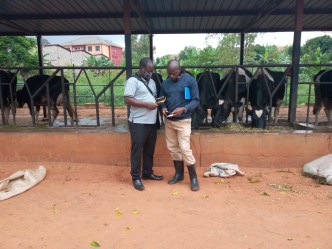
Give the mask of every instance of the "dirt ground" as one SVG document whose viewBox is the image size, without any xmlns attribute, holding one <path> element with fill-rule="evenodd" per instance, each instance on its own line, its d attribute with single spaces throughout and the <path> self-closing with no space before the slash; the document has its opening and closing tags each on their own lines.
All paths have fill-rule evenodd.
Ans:
<svg viewBox="0 0 332 249">
<path fill-rule="evenodd" d="M 303 177 L 299 169 L 281 169 L 241 168 L 247 176 L 237 176 L 227 179 L 201 177 L 205 168 L 198 168 L 201 190 L 197 192 L 190 191 L 187 172 L 184 182 L 171 186 L 166 183 L 173 173 L 173 169 L 169 167 L 155 168 L 155 173 L 164 175 L 166 179 L 160 182 L 145 181 L 145 190 L 140 192 L 134 189 L 131 183 L 128 167 L 116 167 L 109 165 L 95 165 L 68 163 L 30 163 L 14 162 L 10 163 L 0 162 L 0 180 L 17 170 L 44 165 L 48 171 L 45 180 L 25 193 L 7 200 L 0 202 L 0 229 L 1 233 L 0 248 L 40 249 L 44 248 L 55 249 L 85 249 L 94 248 L 89 244 L 95 240 L 101 248 L 112 249 L 142 248 L 146 249 L 223 248 L 269 248 L 330 249 L 332 244 L 332 187 L 318 184 L 312 179 Z M 248 176 L 253 183 L 248 182 Z"/>
</svg>

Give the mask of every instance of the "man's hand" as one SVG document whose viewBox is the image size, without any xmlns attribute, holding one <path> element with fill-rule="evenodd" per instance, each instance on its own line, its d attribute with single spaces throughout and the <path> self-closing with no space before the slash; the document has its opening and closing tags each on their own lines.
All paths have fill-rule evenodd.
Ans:
<svg viewBox="0 0 332 249">
<path fill-rule="evenodd" d="M 125 98 L 125 103 L 132 106 L 138 107 L 142 107 L 152 110 L 156 109 L 159 106 L 154 102 L 144 102 L 136 99 L 132 97 L 125 97 L 124 100 Z"/>
<path fill-rule="evenodd" d="M 183 107 L 178 107 L 180 108 L 177 108 L 171 113 L 175 116 L 173 117 L 178 117 L 182 115 L 185 111 L 185 108 Z"/>
<path fill-rule="evenodd" d="M 163 115 L 166 116 L 168 115 L 168 111 L 167 108 L 163 108 L 162 111 Z"/>
<path fill-rule="evenodd" d="M 151 110 L 153 110 L 157 108 L 158 108 L 158 104 L 153 102 L 145 102 L 145 107 Z"/>
</svg>

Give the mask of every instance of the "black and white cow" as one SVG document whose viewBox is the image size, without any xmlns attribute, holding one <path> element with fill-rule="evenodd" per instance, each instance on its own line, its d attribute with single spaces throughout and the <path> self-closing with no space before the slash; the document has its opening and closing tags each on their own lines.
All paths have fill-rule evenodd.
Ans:
<svg viewBox="0 0 332 249">
<path fill-rule="evenodd" d="M 32 109 L 31 105 L 30 98 L 28 91 L 30 91 L 31 95 L 34 95 L 43 84 L 49 79 L 49 85 L 50 101 L 52 114 L 52 118 L 51 123 L 53 124 L 59 113 L 57 106 L 62 105 L 63 101 L 62 89 L 60 76 L 54 76 L 50 79 L 51 76 L 47 75 L 37 75 L 31 77 L 27 79 L 26 83 L 22 89 L 22 90 L 17 91 L 17 97 L 18 107 L 22 108 L 26 102 L 32 115 Z M 36 123 L 40 122 L 38 121 L 40 106 L 47 106 L 47 95 L 46 84 L 38 94 L 33 98 L 36 109 L 35 114 L 36 119 Z M 66 98 L 66 107 L 69 114 L 71 118 L 71 124 L 74 125 L 74 111 L 69 98 L 69 81 L 65 78 L 64 78 Z"/>
<path fill-rule="evenodd" d="M 197 81 L 199 90 L 200 101 L 200 105 L 195 109 L 192 115 L 192 129 L 199 129 L 200 124 L 202 124 L 208 113 L 208 109 L 211 109 L 212 122 L 213 122 L 215 113 L 217 109 L 218 105 L 218 100 L 217 95 L 219 91 L 221 86 L 220 81 L 220 75 L 217 73 L 209 71 L 205 71 L 200 73 L 196 76 Z"/>
<path fill-rule="evenodd" d="M 314 106 L 313 113 L 315 116 L 315 124 L 318 125 L 318 118 L 322 107 L 324 104 L 324 110 L 328 120 L 328 126 L 332 125 L 332 70 L 322 70 L 314 76 L 314 82 L 316 83 L 314 88 L 315 90 L 315 102 Z"/>
<path fill-rule="evenodd" d="M 273 71 L 267 68 L 259 68 L 255 74 L 251 83 L 249 87 L 249 99 L 252 110 L 247 109 L 247 115 L 251 115 L 252 119 L 252 126 L 256 128 L 265 128 L 267 119 L 269 115 L 273 114 L 272 120 L 277 124 L 280 106 L 284 97 L 285 91 L 285 86 L 287 79 L 284 72 Z M 267 108 L 270 104 L 270 96 L 272 96 L 272 108 L 271 113 L 267 112 Z"/>
<path fill-rule="evenodd" d="M 243 117 L 243 105 L 247 96 L 247 85 L 250 81 L 252 77 L 252 73 L 243 67 L 233 68 L 227 69 L 224 77 L 221 81 L 221 86 L 223 89 L 220 96 L 218 100 L 215 116 L 212 125 L 214 127 L 220 127 L 222 123 L 226 121 L 232 111 L 233 115 L 233 122 L 236 122 L 237 120 L 242 121 Z M 236 73 L 237 74 L 238 86 L 238 90 L 236 94 Z"/>
<path fill-rule="evenodd" d="M 5 118 L 3 123 L 7 126 L 9 122 L 9 118 L 10 110 L 12 110 L 13 120 L 14 125 L 16 122 L 15 116 L 16 114 L 16 105 L 15 107 L 16 91 L 17 79 L 16 74 L 12 73 L 8 71 L 0 70 L 1 93 L 0 97 L 3 105 L 3 109 L 1 109 L 1 112 L 3 112 Z"/>
</svg>

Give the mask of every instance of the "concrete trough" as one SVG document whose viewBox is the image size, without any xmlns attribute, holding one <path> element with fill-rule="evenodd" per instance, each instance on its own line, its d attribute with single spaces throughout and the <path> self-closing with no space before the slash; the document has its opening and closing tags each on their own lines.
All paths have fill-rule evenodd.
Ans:
<svg viewBox="0 0 332 249">
<path fill-rule="evenodd" d="M 214 162 L 226 162 L 237 163 L 241 167 L 260 167 L 273 168 L 302 167 L 304 163 L 332 152 L 331 133 L 327 133 L 307 131 L 295 131 L 275 133 L 225 133 L 209 131 L 201 131 L 192 133 L 191 144 L 197 160 L 197 166 L 206 167 Z M 117 132 L 113 130 L 83 129 L 65 129 L 53 128 L 42 130 L 35 129 L 8 131 L 2 129 L 0 136 L 1 149 L 0 154 L 0 161 L 7 162 L 23 161 L 28 162 L 64 162 L 87 163 L 103 164 L 119 166 L 130 166 L 130 137 L 125 128 L 119 128 Z M 155 156 L 155 166 L 171 166 L 172 162 L 166 146 L 164 133 L 162 129 L 158 134 Z"/>
</svg>

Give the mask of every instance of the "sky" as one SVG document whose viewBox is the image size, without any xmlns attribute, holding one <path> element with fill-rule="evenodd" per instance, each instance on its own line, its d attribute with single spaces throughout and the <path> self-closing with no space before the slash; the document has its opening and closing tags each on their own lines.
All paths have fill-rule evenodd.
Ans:
<svg viewBox="0 0 332 249">
<path fill-rule="evenodd" d="M 156 49 L 154 57 L 160 57 L 164 55 L 171 54 L 178 54 L 181 50 L 187 46 L 194 46 L 199 48 L 203 48 L 209 45 L 216 46 L 218 40 L 214 39 L 209 39 L 208 45 L 206 39 L 207 34 L 164 34 L 162 35 L 154 35 L 154 45 Z M 293 32 L 280 32 L 278 33 L 260 33 L 257 38 L 255 42 L 256 44 L 265 45 L 275 45 L 279 46 L 292 45 L 293 39 Z M 51 44 L 60 44 L 60 45 L 64 42 L 73 40 L 83 36 L 44 36 Z M 303 44 L 309 39 L 326 34 L 332 36 L 332 32 L 302 32 L 302 36 L 301 43 Z M 124 47 L 124 35 L 97 35 L 103 38 L 111 41 Z"/>
</svg>

